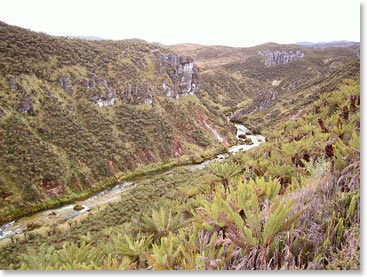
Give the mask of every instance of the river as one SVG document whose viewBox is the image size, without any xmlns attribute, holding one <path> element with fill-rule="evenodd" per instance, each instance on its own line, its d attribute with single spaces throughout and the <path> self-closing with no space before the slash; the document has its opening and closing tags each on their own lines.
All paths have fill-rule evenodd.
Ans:
<svg viewBox="0 0 367 277">
<path fill-rule="evenodd" d="M 69 204 L 59 208 L 51 209 L 39 212 L 32 215 L 23 217 L 15 221 L 9 222 L 1 226 L 0 227 L 0 240 L 23 232 L 28 229 L 30 225 L 37 226 L 51 226 L 51 225 L 64 223 L 69 220 L 87 212 L 92 209 L 105 204 L 119 201 L 122 193 L 134 188 L 138 185 L 132 180 L 131 182 L 125 181 L 111 188 L 105 190 L 85 200 L 77 201 L 73 204 Z M 204 169 L 209 164 L 214 161 L 223 161 L 230 155 L 240 151 L 246 151 L 255 147 L 265 142 L 265 137 L 261 135 L 252 135 L 244 125 L 236 124 L 237 132 L 236 137 L 237 135 L 238 144 L 229 148 L 228 153 L 218 155 L 213 159 L 207 160 L 198 164 L 178 166 L 165 172 L 160 172 L 155 174 L 169 174 L 176 170 L 187 170 L 191 171 Z M 244 135 L 252 141 L 252 144 L 243 144 L 243 140 L 239 136 Z M 73 209 L 78 204 L 82 209 L 77 211 Z"/>
</svg>

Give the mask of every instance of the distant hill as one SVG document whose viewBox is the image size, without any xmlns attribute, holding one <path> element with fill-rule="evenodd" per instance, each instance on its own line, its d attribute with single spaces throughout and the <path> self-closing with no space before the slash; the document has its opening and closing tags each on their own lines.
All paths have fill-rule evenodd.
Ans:
<svg viewBox="0 0 367 277">
<path fill-rule="evenodd" d="M 339 40 L 341 41 L 322 42 L 315 42 L 317 43 L 311 42 L 298 42 L 295 44 L 299 45 L 313 47 L 346 47 L 355 46 L 359 46 L 360 44 L 359 42 L 349 41 L 343 40 Z"/>
<path fill-rule="evenodd" d="M 68 38 L 76 38 L 84 40 L 98 41 L 99 40 L 105 40 L 105 39 L 100 37 L 94 36 L 84 36 L 80 35 L 82 36 L 65 36 Z"/>
<path fill-rule="evenodd" d="M 344 66 L 359 60 L 359 43 L 336 47 L 312 47 L 294 44 L 285 45 L 274 43 L 267 43 L 251 47 L 244 48 L 221 46 L 206 46 L 188 43 L 168 46 L 174 51 L 180 54 L 191 56 L 201 69 L 202 89 L 199 93 L 204 99 L 210 99 L 214 107 L 229 115 L 237 115 L 232 118 L 243 122 L 247 114 L 253 114 L 257 124 L 263 125 L 267 118 L 277 117 L 281 118 L 286 115 L 286 111 L 296 105 L 289 105 L 290 101 L 295 102 L 303 100 L 301 96 L 295 100 L 295 91 L 301 91 L 303 87 L 309 86 L 314 82 L 323 78 L 327 78 Z M 282 105 L 282 109 L 274 107 Z M 342 79 L 336 78 L 335 83 Z"/>
</svg>

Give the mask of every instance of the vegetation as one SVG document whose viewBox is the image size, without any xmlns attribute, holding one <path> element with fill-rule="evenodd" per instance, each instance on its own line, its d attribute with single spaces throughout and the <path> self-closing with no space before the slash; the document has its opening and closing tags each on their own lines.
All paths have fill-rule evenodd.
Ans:
<svg viewBox="0 0 367 277">
<path fill-rule="evenodd" d="M 167 49 L 140 41 L 89 41 L 51 36 L 0 23 L 0 97 L 0 164 L 0 198 L 5 204 L 0 206 L 0 224 L 30 213 L 84 197 L 111 185 L 109 181 L 119 172 L 127 176 L 134 170 L 143 171 L 146 166 L 156 167 L 179 163 L 187 163 L 200 160 L 200 154 L 205 152 L 213 154 L 224 149 L 205 124 L 209 124 L 225 138 L 227 143 L 235 140 L 224 115 L 217 117 L 214 111 L 207 109 L 195 94 L 175 99 L 166 97 L 162 90 L 162 83 L 172 86 L 168 70 L 160 66 L 156 52 L 168 53 Z M 98 107 L 99 101 L 113 100 L 113 105 Z M 143 102 L 148 96 L 155 100 L 150 105 Z"/>
<path fill-rule="evenodd" d="M 353 99 L 359 96 L 359 83 L 352 80 L 346 80 L 339 90 L 322 94 L 319 99 L 306 108 L 299 118 L 279 123 L 268 135 L 268 142 L 246 152 L 237 154 L 224 163 L 212 164 L 208 169 L 194 172 L 174 171 L 169 174 L 143 178 L 136 189 L 123 196 L 120 202 L 97 211 L 81 221 L 71 225 L 70 230 L 55 230 L 47 235 L 35 231 L 1 248 L 2 268 L 45 269 L 210 269 L 360 269 L 360 263 L 360 145 L 359 106 Z M 212 181 L 224 178 L 216 172 L 224 172 L 227 167 L 228 190 L 221 186 L 211 189 Z M 317 121 L 321 118 L 330 132 L 324 133 Z M 348 109 L 348 120 L 340 121 L 345 105 Z M 329 152 L 327 146 L 331 143 L 335 151 Z M 25 245 L 29 246 L 27 251 L 19 251 Z"/>
<path fill-rule="evenodd" d="M 29 224 L 24 232 L 0 241 L 0 269 L 90 270 L 167 269 L 241 270 L 266 269 L 360 269 L 360 101 L 359 68 L 355 46 L 315 49 L 294 45 L 281 46 L 271 43 L 249 48 L 236 48 L 216 46 L 176 45 L 169 49 L 137 40 L 115 41 L 88 41 L 51 36 L 0 23 L 0 194 L 0 224 L 24 215 L 86 197 L 124 180 L 131 180 L 138 185 L 121 194 L 119 201 L 96 207 L 60 225 Z M 170 53 L 172 49 L 193 56 L 201 68 L 199 89 L 195 94 L 177 98 L 168 97 L 164 87 L 173 85 L 174 68 L 162 66 L 158 53 Z M 253 149 L 230 156 L 224 161 L 211 163 L 205 169 L 195 170 L 184 165 L 202 162 L 222 152 L 235 142 L 235 129 L 227 119 L 250 126 L 251 132 L 266 135 L 266 142 Z M 276 51 L 281 48 L 287 51 L 303 51 L 305 57 L 271 67 L 266 65 L 259 51 Z M 73 205 L 75 211 L 84 207 Z M 220 144 L 217 134 L 224 138 Z"/>
</svg>

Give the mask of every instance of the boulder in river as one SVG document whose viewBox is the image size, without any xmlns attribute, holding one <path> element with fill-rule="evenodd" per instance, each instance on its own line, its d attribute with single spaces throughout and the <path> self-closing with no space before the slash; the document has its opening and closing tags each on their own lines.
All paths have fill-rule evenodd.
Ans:
<svg viewBox="0 0 367 277">
<path fill-rule="evenodd" d="M 76 211 L 79 211 L 84 209 L 85 208 L 81 205 L 75 205 L 73 209 Z"/>
<path fill-rule="evenodd" d="M 239 134 L 238 137 L 240 139 L 246 139 L 247 138 L 246 134 Z"/>
<path fill-rule="evenodd" d="M 244 141 L 245 144 L 248 145 L 253 145 L 254 143 L 251 138 L 246 138 Z"/>
</svg>

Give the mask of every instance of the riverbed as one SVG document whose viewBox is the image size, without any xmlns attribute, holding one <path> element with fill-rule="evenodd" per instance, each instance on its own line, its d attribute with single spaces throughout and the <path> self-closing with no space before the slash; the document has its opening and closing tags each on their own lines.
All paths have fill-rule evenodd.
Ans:
<svg viewBox="0 0 367 277">
<path fill-rule="evenodd" d="M 77 201 L 73 204 L 69 204 L 59 208 L 51 209 L 36 213 L 32 215 L 23 217 L 15 221 L 9 222 L 1 226 L 0 227 L 0 240 L 10 237 L 16 234 L 20 234 L 31 227 L 56 225 L 64 223 L 83 214 L 88 212 L 92 209 L 106 204 L 119 201 L 121 194 L 136 187 L 139 184 L 133 180 L 131 182 L 126 181 L 105 190 L 85 200 Z M 239 151 L 246 151 L 256 147 L 265 142 L 265 137 L 261 135 L 253 135 L 244 125 L 236 124 L 237 132 L 236 137 L 237 135 L 238 144 L 229 148 L 228 153 L 218 155 L 214 158 L 198 164 L 180 166 L 156 174 L 168 174 L 172 173 L 176 170 L 189 170 L 187 171 L 201 170 L 208 166 L 212 162 L 218 162 L 223 161 L 231 155 Z M 242 136 L 244 135 L 252 141 L 252 144 L 242 144 L 240 136 Z M 73 209 L 78 205 L 80 210 Z"/>
</svg>

